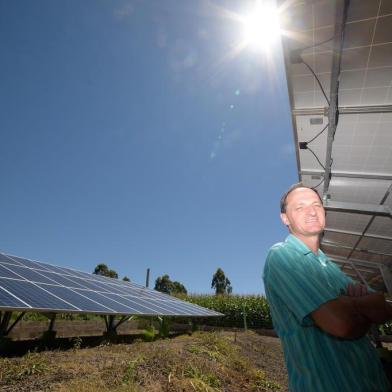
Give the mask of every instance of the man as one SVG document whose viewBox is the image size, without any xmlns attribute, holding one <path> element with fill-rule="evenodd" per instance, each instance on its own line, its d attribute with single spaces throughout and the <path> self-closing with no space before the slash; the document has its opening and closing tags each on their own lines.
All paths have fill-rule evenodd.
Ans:
<svg viewBox="0 0 392 392">
<path fill-rule="evenodd" d="M 356 283 L 339 269 L 337 265 L 331 262 L 319 248 L 319 238 L 325 226 L 325 210 L 318 194 L 312 189 L 300 184 L 294 184 L 283 196 L 281 202 L 281 220 L 288 227 L 290 234 L 283 243 L 275 244 L 270 250 L 264 267 L 264 280 L 267 299 L 269 303 L 274 327 L 282 342 L 289 379 L 289 391 L 314 392 L 389 391 L 389 386 L 375 349 L 366 335 L 373 323 L 382 323 L 392 318 L 392 308 L 386 303 L 383 293 L 368 292 L 366 287 Z"/>
</svg>

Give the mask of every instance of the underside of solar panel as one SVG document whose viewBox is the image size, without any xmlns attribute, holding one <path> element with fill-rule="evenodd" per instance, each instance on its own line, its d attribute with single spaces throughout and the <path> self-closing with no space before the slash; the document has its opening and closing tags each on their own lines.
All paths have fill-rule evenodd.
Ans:
<svg viewBox="0 0 392 392">
<path fill-rule="evenodd" d="M 107 315 L 179 316 L 199 317 L 222 316 L 222 314 L 156 291 L 137 284 L 56 266 L 15 256 L 0 253 L 0 311 L 18 311 L 22 312 L 35 311 L 57 313 L 89 313 Z"/>
<path fill-rule="evenodd" d="M 387 291 L 392 297 L 392 78 L 392 1 L 350 0 L 301 0 L 291 1 L 277 0 L 282 12 L 281 19 L 283 34 L 282 39 L 294 135 L 299 180 L 308 186 L 315 188 L 322 197 L 327 211 L 326 227 L 322 238 L 321 247 L 331 260 L 338 264 L 346 274 L 378 290 Z"/>
</svg>

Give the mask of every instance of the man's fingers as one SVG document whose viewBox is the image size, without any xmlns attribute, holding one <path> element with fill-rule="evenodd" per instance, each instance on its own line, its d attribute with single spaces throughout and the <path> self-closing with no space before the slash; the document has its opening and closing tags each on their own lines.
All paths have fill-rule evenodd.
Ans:
<svg viewBox="0 0 392 392">
<path fill-rule="evenodd" d="M 368 291 L 366 286 L 362 284 L 358 283 L 356 284 L 348 284 L 347 289 L 347 294 L 348 296 L 357 297 L 364 296 L 368 294 Z"/>
</svg>

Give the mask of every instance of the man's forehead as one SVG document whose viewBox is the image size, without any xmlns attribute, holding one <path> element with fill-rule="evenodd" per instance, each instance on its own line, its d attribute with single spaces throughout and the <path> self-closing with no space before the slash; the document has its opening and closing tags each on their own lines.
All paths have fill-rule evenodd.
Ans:
<svg viewBox="0 0 392 392">
<path fill-rule="evenodd" d="M 320 201 L 320 199 L 317 193 L 313 190 L 309 188 L 302 187 L 294 189 L 292 192 L 291 191 L 287 197 L 287 204 L 291 201 L 298 202 L 303 200 L 304 201 L 314 201 L 312 200 Z"/>
</svg>

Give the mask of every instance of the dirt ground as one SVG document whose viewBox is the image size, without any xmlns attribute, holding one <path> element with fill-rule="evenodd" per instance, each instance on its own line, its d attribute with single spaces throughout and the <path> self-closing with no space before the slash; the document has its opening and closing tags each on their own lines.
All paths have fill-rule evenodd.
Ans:
<svg viewBox="0 0 392 392">
<path fill-rule="evenodd" d="M 105 344 L 90 348 L 80 348 L 82 342 L 76 339 L 72 349 L 37 352 L 29 353 L 21 357 L 7 358 L 0 358 L 0 390 L 8 392 L 13 391 L 103 391 L 120 391 L 153 392 L 163 391 L 178 392 L 183 391 L 212 392 L 273 391 L 287 391 L 287 374 L 283 361 L 283 355 L 279 339 L 272 337 L 262 336 L 252 332 L 197 332 L 191 336 L 183 335 L 175 338 L 158 340 L 151 342 L 136 341 L 129 344 Z"/>
</svg>

